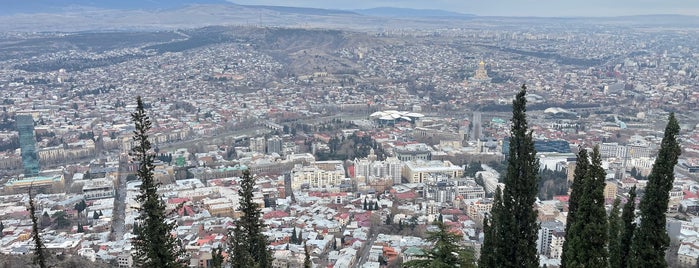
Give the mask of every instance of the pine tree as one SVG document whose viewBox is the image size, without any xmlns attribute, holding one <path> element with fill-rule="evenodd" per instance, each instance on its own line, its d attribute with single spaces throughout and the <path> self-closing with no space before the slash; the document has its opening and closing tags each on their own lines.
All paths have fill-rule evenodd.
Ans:
<svg viewBox="0 0 699 268">
<path fill-rule="evenodd" d="M 100 217 L 100 215 L 96 212 L 98 211 L 94 211 L 93 214 L 93 219 L 99 219 Z"/>
<path fill-rule="evenodd" d="M 613 204 L 612 210 L 610 212 L 608 218 L 608 241 L 609 263 L 609 268 L 622 268 L 620 265 L 620 248 L 621 220 L 619 215 L 620 211 L 619 207 L 620 205 L 620 199 L 616 198 Z"/>
<path fill-rule="evenodd" d="M 304 256 L 305 254 L 304 263 L 304 268 L 310 268 L 312 267 L 312 263 L 310 257 L 310 253 L 308 247 L 306 243 L 306 241 L 303 242 L 304 250 Z"/>
<path fill-rule="evenodd" d="M 434 246 L 424 250 L 424 254 L 420 255 L 419 259 L 408 261 L 404 266 L 419 268 L 426 267 L 434 268 L 461 267 L 476 267 L 473 257 L 472 251 L 463 248 L 459 245 L 459 241 L 461 241 L 461 236 L 449 231 L 448 227 L 442 223 L 437 223 L 438 231 L 428 232 L 427 237 L 427 241 L 434 242 Z"/>
<path fill-rule="evenodd" d="M 84 229 L 82 225 L 83 224 L 78 224 L 77 231 L 77 233 L 84 233 Z"/>
<path fill-rule="evenodd" d="M 32 236 L 35 243 L 35 256 L 33 260 L 33 264 L 38 264 L 40 268 L 47 268 L 46 262 L 45 247 L 43 242 L 40 236 L 37 222 L 38 222 L 36 215 L 36 209 L 32 193 L 31 194 L 31 187 L 28 192 L 29 196 L 29 211 L 32 222 Z"/>
<path fill-rule="evenodd" d="M 622 211 L 621 224 L 622 227 L 621 232 L 619 239 L 619 263 L 618 267 L 622 268 L 626 268 L 629 264 L 631 256 L 631 251 L 632 239 L 634 235 L 636 229 L 635 216 L 635 210 L 636 188 L 634 185 L 629 192 L 629 198 L 624 206 Z"/>
<path fill-rule="evenodd" d="M 0 237 L 1 239 L 4 235 L 3 236 L 4 227 L 4 223 L 3 225 L 2 221 L 0 221 Z"/>
<path fill-rule="evenodd" d="M 538 190 L 539 170 L 539 165 L 531 133 L 528 129 L 526 115 L 526 86 L 522 85 L 521 90 L 513 101 L 513 112 L 507 173 L 504 178 L 505 187 L 502 194 L 502 200 L 500 204 L 494 203 L 492 211 L 491 225 L 494 241 L 484 241 L 484 243 L 492 243 L 494 250 L 494 258 L 497 262 L 498 267 L 518 267 L 534 268 L 539 266 L 539 260 L 536 248 L 536 243 L 539 226 L 537 222 L 537 211 L 533 208 Z"/>
<path fill-rule="evenodd" d="M 665 253 L 669 246 L 670 239 L 666 231 L 666 215 L 669 199 L 669 191 L 673 188 L 674 176 L 674 168 L 677 164 L 681 149 L 677 139 L 679 134 L 680 128 L 675 116 L 671 112 L 659 152 L 649 176 L 647 185 L 639 206 L 641 220 L 632 242 L 630 267 L 668 267 L 665 258 Z"/>
<path fill-rule="evenodd" d="M 577 196 L 577 205 L 574 217 L 570 224 L 570 229 L 566 230 L 566 241 L 563 254 L 566 256 L 565 263 L 561 264 L 566 267 L 603 267 L 608 265 L 607 257 L 608 253 L 606 246 L 608 234 L 607 225 L 607 217 L 604 205 L 605 201 L 603 191 L 604 191 L 606 174 L 601 165 L 601 159 L 598 147 L 596 145 L 591 156 L 591 163 L 587 168 L 587 170 L 583 170 L 585 165 L 582 161 L 587 161 L 584 156 L 584 149 L 579 153 L 579 157 L 583 160 L 579 160 L 575 172 L 583 178 L 576 177 L 576 180 L 582 180 L 572 194 Z M 580 171 L 577 167 L 580 166 Z"/>
<path fill-rule="evenodd" d="M 241 267 L 249 267 L 268 268 L 272 266 L 272 258 L 271 253 L 268 248 L 269 243 L 266 236 L 262 232 L 265 226 L 261 218 L 261 212 L 258 204 L 253 201 L 253 196 L 255 181 L 249 170 L 245 170 L 242 175 L 241 188 L 238 192 L 240 199 L 240 210 L 243 215 L 235 221 L 235 228 L 229 236 L 229 250 L 231 262 L 233 268 Z"/>
<path fill-rule="evenodd" d="M 579 227 L 577 214 L 578 212 L 578 205 L 584 191 L 586 178 L 590 165 L 587 151 L 583 148 L 579 148 L 574 173 L 574 179 L 571 188 L 571 192 L 569 200 L 565 239 L 563 246 L 561 260 L 561 267 L 566 268 L 568 263 L 575 259 L 575 250 L 571 248 L 573 244 L 577 244 L 580 232 Z M 587 220 L 583 218 L 580 220 L 584 221 Z"/>
<path fill-rule="evenodd" d="M 185 267 L 184 249 L 177 238 L 171 234 L 176 226 L 176 222 L 168 222 L 164 204 L 157 192 L 159 183 L 155 181 L 153 173 L 154 167 L 154 156 L 151 150 L 151 144 L 148 138 L 148 132 L 151 127 L 151 122 L 145 111 L 140 95 L 137 99 L 137 107 L 135 112 L 131 114 L 135 127 L 133 139 L 137 145 L 132 149 L 135 162 L 140 163 L 136 174 L 141 181 L 140 192 L 136 199 L 140 203 L 139 212 L 136 222 L 140 223 L 140 231 L 133 241 L 134 250 L 134 265 L 138 267 Z"/>
</svg>

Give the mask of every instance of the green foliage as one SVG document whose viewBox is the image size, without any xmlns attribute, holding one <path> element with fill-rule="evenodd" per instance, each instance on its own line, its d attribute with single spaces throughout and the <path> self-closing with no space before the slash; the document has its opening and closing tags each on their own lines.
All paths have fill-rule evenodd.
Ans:
<svg viewBox="0 0 699 268">
<path fill-rule="evenodd" d="M 538 185 L 538 197 L 542 200 L 552 200 L 554 195 L 563 195 L 567 194 L 568 187 L 567 178 L 567 171 L 565 170 L 559 171 L 555 170 L 551 170 L 544 168 L 540 173 L 540 179 Z"/>
<path fill-rule="evenodd" d="M 67 217 L 66 213 L 63 211 L 57 211 L 52 215 L 53 221 L 56 225 L 56 227 L 61 228 L 63 228 L 71 226 L 71 222 Z"/>
<path fill-rule="evenodd" d="M 434 242 L 434 247 L 426 248 L 424 254 L 418 256 L 419 259 L 408 261 L 405 265 L 406 267 L 423 268 L 460 267 L 476 267 L 472 250 L 465 249 L 458 244 L 462 240 L 460 235 L 450 232 L 446 225 L 438 222 L 436 225 L 439 229 L 436 231 L 428 232 L 426 239 L 431 242 Z"/>
<path fill-rule="evenodd" d="M 38 222 L 36 215 L 36 209 L 32 193 L 31 194 L 31 187 L 28 192 L 29 196 L 29 211 L 32 222 L 32 236 L 35 243 L 35 256 L 33 260 L 33 264 L 38 264 L 40 268 L 47 268 L 46 262 L 45 247 L 43 242 L 40 236 L 37 222 Z"/>
<path fill-rule="evenodd" d="M 84 233 L 84 229 L 82 225 L 83 224 L 78 224 L 77 231 L 77 233 Z"/>
<path fill-rule="evenodd" d="M 0 237 L 1 239 L 4 235 L 3 236 L 4 225 L 1 220 L 0 222 Z"/>
<path fill-rule="evenodd" d="M 86 209 L 87 205 L 84 199 L 80 202 L 76 203 L 74 207 L 74 208 L 78 213 L 78 214 L 83 212 Z"/>
<path fill-rule="evenodd" d="M 572 191 L 569 199 L 567 220 L 566 225 L 566 234 L 562 252 L 562 267 L 565 268 L 569 260 L 574 258 L 574 250 L 570 248 L 574 237 L 578 238 L 577 234 L 578 230 L 574 230 L 580 226 L 573 223 L 578 223 L 578 205 L 581 201 L 582 195 L 585 189 L 585 184 L 584 186 L 590 165 L 588 155 L 586 149 L 580 148 L 577 157 L 576 166 L 574 172 L 574 179 L 571 188 Z"/>
<path fill-rule="evenodd" d="M 328 152 L 317 152 L 316 154 L 317 160 L 347 159 L 362 158 L 367 157 L 372 149 L 373 149 L 378 160 L 384 160 L 386 155 L 380 144 L 373 140 L 368 134 L 360 137 L 354 134 L 353 134 L 345 138 L 332 137 L 329 141 L 328 146 L 331 150 Z"/>
<path fill-rule="evenodd" d="M 223 253 L 223 249 L 220 243 L 218 247 L 213 249 L 212 252 L 211 268 L 221 268 L 223 267 L 224 257 L 222 253 Z"/>
<path fill-rule="evenodd" d="M 576 187 L 571 194 L 576 195 L 576 206 L 573 218 L 568 220 L 566 235 L 563 254 L 565 257 L 562 267 L 603 267 L 608 265 L 607 239 L 608 235 L 604 195 L 605 179 L 606 175 L 601 163 L 599 147 L 595 147 L 591 156 L 591 164 L 585 168 L 583 161 L 587 161 L 584 150 L 579 153 L 578 165 L 581 169 L 576 168 Z"/>
<path fill-rule="evenodd" d="M 235 221 L 235 228 L 228 235 L 228 246 L 231 263 L 232 268 L 254 267 L 265 268 L 271 267 L 273 259 L 271 253 L 268 248 L 269 244 L 267 238 L 262 232 L 265 226 L 261 218 L 261 213 L 258 204 L 253 201 L 253 197 L 255 181 L 249 170 L 244 170 L 240 184 L 241 188 L 238 192 L 240 199 L 240 210 L 243 215 Z"/>
<path fill-rule="evenodd" d="M 294 225 L 292 232 L 291 238 L 290 239 L 290 243 L 293 244 L 297 244 L 298 242 L 297 232 L 295 227 Z"/>
<path fill-rule="evenodd" d="M 100 216 L 97 211 L 94 211 L 93 214 L 93 219 L 99 219 L 100 217 Z"/>
<path fill-rule="evenodd" d="M 168 214 L 165 210 L 165 203 L 161 199 L 157 192 L 159 184 L 154 178 L 154 156 L 151 150 L 151 144 L 147 137 L 152 124 L 145 112 L 143 103 L 139 95 L 137 99 L 137 107 L 135 112 L 131 114 L 135 127 L 133 139 L 136 145 L 132 150 L 134 161 L 138 163 L 137 177 L 141 180 L 140 191 L 136 199 L 140 205 L 138 209 L 139 215 L 135 221 L 140 224 L 140 229 L 133 241 L 134 250 L 134 267 L 185 267 L 186 260 L 184 250 L 178 238 L 172 235 L 177 223 L 167 219 Z"/>
<path fill-rule="evenodd" d="M 620 259 L 620 239 L 621 229 L 620 208 L 620 199 L 616 198 L 613 205 L 612 209 L 609 214 L 608 219 L 608 238 L 609 266 L 611 268 L 621 268 Z"/>
<path fill-rule="evenodd" d="M 497 267 L 497 263 L 494 252 L 495 232 L 491 225 L 489 217 L 486 216 L 483 221 L 483 225 L 484 239 L 481 249 L 481 254 L 478 263 L 478 267 Z M 496 198 L 494 202 L 501 203 L 500 196 L 500 191 L 499 186 L 494 194 Z"/>
<path fill-rule="evenodd" d="M 539 163 L 537 158 L 531 131 L 528 130 L 526 115 L 526 86 L 522 85 L 521 90 L 513 101 L 511 135 L 507 171 L 503 179 L 506 186 L 502 193 L 502 198 L 494 202 L 491 214 L 492 223 L 489 227 L 493 233 L 489 237 L 494 241 L 484 241 L 484 244 L 492 245 L 493 259 L 497 260 L 497 267 L 521 267 L 534 268 L 539 266 L 539 261 L 536 249 L 536 243 L 539 226 L 537 222 L 537 212 L 533 207 L 536 199 L 539 176 Z"/>
<path fill-rule="evenodd" d="M 632 239 L 636 229 L 635 216 L 635 210 L 636 188 L 635 186 L 630 189 L 629 194 L 629 198 L 623 208 L 621 222 L 622 227 L 621 232 L 619 239 L 619 261 L 617 267 L 624 268 L 628 267 L 631 256 L 630 257 L 631 251 Z"/>
<path fill-rule="evenodd" d="M 480 162 L 475 160 L 470 162 L 469 162 L 464 171 L 464 175 L 470 177 L 475 177 L 477 172 L 485 170 L 482 167 Z"/>
<path fill-rule="evenodd" d="M 652 169 L 648 177 L 648 181 L 643 198 L 640 203 L 640 211 L 641 221 L 637 231 L 633 237 L 630 266 L 633 267 L 668 267 L 665 258 L 665 253 L 669 246 L 670 239 L 666 231 L 666 213 L 668 208 L 669 196 L 669 191 L 672 189 L 674 180 L 674 168 L 677 164 L 681 149 L 677 139 L 679 134 L 680 128 L 678 123 L 673 113 L 671 113 L 665 131 L 659 152 Z"/>
</svg>

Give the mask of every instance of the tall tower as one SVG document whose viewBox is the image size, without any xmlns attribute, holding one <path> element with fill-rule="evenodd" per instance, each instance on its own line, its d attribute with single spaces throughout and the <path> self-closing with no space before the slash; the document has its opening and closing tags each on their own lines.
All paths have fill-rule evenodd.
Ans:
<svg viewBox="0 0 699 268">
<path fill-rule="evenodd" d="M 19 133 L 19 140 L 21 151 L 21 156 L 24 169 L 24 173 L 25 177 L 37 176 L 40 168 L 38 158 L 36 151 L 36 143 L 34 131 L 34 121 L 32 115 L 17 115 L 15 118 L 17 129 Z"/>
</svg>

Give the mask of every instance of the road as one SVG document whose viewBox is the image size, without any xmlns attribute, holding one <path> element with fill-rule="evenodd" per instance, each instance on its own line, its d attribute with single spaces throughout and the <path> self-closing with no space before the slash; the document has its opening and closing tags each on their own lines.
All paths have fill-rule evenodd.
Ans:
<svg viewBox="0 0 699 268">
<path fill-rule="evenodd" d="M 357 264 L 357 267 L 361 267 L 362 265 L 368 261 L 368 259 L 371 248 L 376 240 L 378 234 L 373 234 L 366 242 L 362 250 L 359 255 L 360 256 L 359 260 Z"/>
<path fill-rule="evenodd" d="M 122 240 L 125 232 L 125 208 L 126 204 L 125 202 L 127 189 L 126 188 L 126 178 L 128 174 L 125 167 L 125 163 L 120 163 L 119 171 L 118 176 L 118 182 L 114 204 L 114 207 L 112 223 L 112 232 L 115 240 Z"/>
</svg>

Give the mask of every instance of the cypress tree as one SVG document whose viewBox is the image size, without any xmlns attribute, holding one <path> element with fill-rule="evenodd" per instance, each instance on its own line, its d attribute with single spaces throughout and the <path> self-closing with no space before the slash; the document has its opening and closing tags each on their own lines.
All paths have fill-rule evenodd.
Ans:
<svg viewBox="0 0 699 268">
<path fill-rule="evenodd" d="M 630 258 L 631 250 L 632 239 L 635 232 L 636 227 L 635 218 L 635 208 L 636 190 L 635 186 L 630 189 L 629 194 L 629 198 L 623 208 L 622 212 L 621 223 L 622 227 L 621 232 L 619 239 L 619 263 L 618 267 L 623 268 L 628 267 Z"/>
<path fill-rule="evenodd" d="M 608 241 L 609 263 L 609 268 L 622 268 L 620 265 L 620 245 L 621 221 L 619 213 L 620 199 L 616 198 L 614 202 L 608 218 Z"/>
<path fill-rule="evenodd" d="M 147 136 L 152 124 L 149 117 L 145 112 L 143 103 L 140 96 L 137 96 L 137 110 L 131 114 L 135 127 L 133 139 L 137 145 L 131 150 L 135 162 L 140 163 L 136 175 L 142 182 L 139 189 L 139 194 L 135 199 L 141 204 L 138 208 L 139 214 L 136 220 L 140 225 L 140 229 L 133 241 L 134 250 L 134 266 L 139 267 L 185 267 L 184 249 L 177 237 L 171 234 L 176 227 L 176 222 L 168 222 L 164 204 L 157 192 L 159 184 L 154 178 L 154 155 L 151 151 L 151 144 Z"/>
<path fill-rule="evenodd" d="M 0 238 L 1 238 L 3 237 L 4 225 L 1 220 L 0 223 Z"/>
<path fill-rule="evenodd" d="M 587 151 L 583 148 L 579 148 L 574 173 L 574 179 L 571 188 L 566 226 L 566 233 L 562 251 L 561 262 L 561 267 L 566 268 L 575 258 L 575 250 L 571 246 L 579 243 L 578 239 L 581 231 L 577 230 L 580 226 L 578 223 L 578 205 L 580 202 L 584 191 L 586 178 L 590 165 Z M 584 217 L 582 220 L 585 221 Z"/>
<path fill-rule="evenodd" d="M 35 243 L 35 256 L 33 260 L 33 264 L 38 264 L 40 268 L 47 268 L 46 262 L 45 247 L 43 242 L 40 236 L 38 226 L 38 220 L 36 216 L 36 209 L 32 193 L 31 194 L 31 187 L 28 192 L 29 196 L 29 211 L 32 222 L 32 236 Z"/>
<path fill-rule="evenodd" d="M 640 203 L 640 216 L 641 220 L 638 229 L 633 238 L 631 253 L 631 260 L 630 265 L 633 267 L 668 267 L 665 258 L 665 253 L 669 246 L 670 239 L 666 231 L 666 213 L 668 208 L 669 196 L 669 191 L 672 189 L 674 180 L 674 168 L 677 164 L 681 149 L 677 139 L 679 134 L 680 128 L 678 123 L 673 113 L 671 113 L 665 131 L 659 152 L 652 169 L 648 177 L 648 183 Z"/>
<path fill-rule="evenodd" d="M 268 268 L 272 266 L 272 258 L 271 253 L 268 248 L 269 243 L 266 236 L 262 232 L 265 226 L 261 218 L 261 210 L 258 204 L 253 201 L 253 197 L 255 182 L 249 170 L 244 170 L 241 182 L 241 188 L 238 192 L 241 200 L 240 206 L 240 210 L 244 215 L 235 221 L 235 228 L 229 236 L 229 247 L 232 267 L 249 267 Z"/>
<path fill-rule="evenodd" d="M 536 243 L 539 226 L 537 222 L 537 212 L 533 207 L 536 199 L 539 176 L 539 163 L 537 159 L 531 132 L 528 128 L 526 116 L 526 86 L 522 85 L 521 89 L 513 101 L 513 111 L 507 173 L 504 178 L 505 187 L 502 194 L 502 201 L 493 205 L 492 218 L 492 224 L 490 228 L 494 228 L 493 243 L 495 258 L 499 267 L 539 267 L 539 260 L 536 248 Z M 492 241 L 484 241 L 485 245 Z"/>
<path fill-rule="evenodd" d="M 572 194 L 575 198 L 575 205 L 571 219 L 567 222 L 566 239 L 564 243 L 564 251 L 565 261 L 561 264 L 565 267 L 602 267 L 607 265 L 607 239 L 608 235 L 607 226 L 607 217 L 604 205 L 604 192 L 606 174 L 601 165 L 601 159 L 598 147 L 594 147 L 591 157 L 591 163 L 588 164 L 585 150 L 581 150 L 578 155 L 579 159 L 576 165 L 574 187 Z"/>
<path fill-rule="evenodd" d="M 492 223 L 491 217 L 495 215 L 494 213 L 501 209 L 500 207 L 502 203 L 501 198 L 501 191 L 498 185 L 494 194 L 494 200 L 493 207 L 491 211 L 491 216 L 486 216 L 483 221 L 484 240 L 480 250 L 481 252 L 480 257 L 478 263 L 478 267 L 497 267 L 496 253 L 495 250 L 496 249 L 495 244 L 498 240 L 496 230 Z"/>
<path fill-rule="evenodd" d="M 296 233 L 296 229 L 294 225 L 292 232 L 292 234 L 290 238 L 290 243 L 293 244 L 297 244 L 298 242 Z"/>
</svg>

